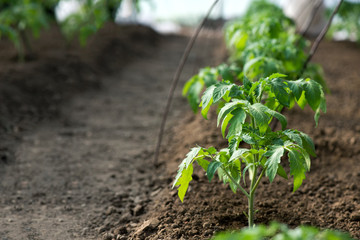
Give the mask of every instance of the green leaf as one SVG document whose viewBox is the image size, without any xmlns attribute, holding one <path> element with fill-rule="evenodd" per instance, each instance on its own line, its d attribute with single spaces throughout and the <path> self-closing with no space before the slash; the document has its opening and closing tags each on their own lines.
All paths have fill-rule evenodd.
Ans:
<svg viewBox="0 0 360 240">
<path fill-rule="evenodd" d="M 217 152 L 216 148 L 212 147 L 210 147 L 205 151 L 208 152 L 210 154 L 215 154 Z"/>
<path fill-rule="evenodd" d="M 284 106 L 289 107 L 290 101 L 289 94 L 286 90 L 287 86 L 284 82 L 284 81 L 278 78 L 274 78 L 270 83 L 270 84 L 275 95 L 277 100 Z"/>
<path fill-rule="evenodd" d="M 190 182 L 192 181 L 193 167 L 191 164 L 188 168 L 183 170 L 182 173 L 181 177 L 178 181 L 176 185 L 180 185 L 178 189 L 178 195 L 182 203 L 184 198 L 184 197 L 186 193 Z"/>
<path fill-rule="evenodd" d="M 249 80 L 245 75 L 243 78 L 243 85 L 246 90 L 250 90 L 252 86 L 252 82 L 250 81 Z"/>
<path fill-rule="evenodd" d="M 199 165 L 206 171 L 207 171 L 209 164 L 210 163 L 206 160 L 202 158 L 200 158 L 196 160 Z"/>
<path fill-rule="evenodd" d="M 231 114 L 227 114 L 222 123 L 221 128 L 221 132 L 224 139 L 225 137 L 225 133 L 227 126 L 229 122 L 233 117 L 233 115 Z"/>
<path fill-rule="evenodd" d="M 297 100 L 296 101 L 301 109 L 304 109 L 306 105 L 307 101 L 306 102 L 305 91 L 303 91 L 299 99 Z"/>
<path fill-rule="evenodd" d="M 217 122 L 217 126 L 219 126 L 220 121 L 228 114 L 233 111 L 236 107 L 241 107 L 241 106 L 249 104 L 249 102 L 245 100 L 232 100 L 234 101 L 225 104 L 221 109 L 218 115 Z"/>
<path fill-rule="evenodd" d="M 291 91 L 294 95 L 297 101 L 298 100 L 299 100 L 303 92 L 303 86 L 304 80 L 302 79 L 298 79 L 300 80 L 292 81 L 287 81 L 287 83 Z"/>
<path fill-rule="evenodd" d="M 290 173 L 294 178 L 294 182 L 293 191 L 295 191 L 300 187 L 302 183 L 305 178 L 305 174 L 306 170 L 304 167 L 304 166 L 301 154 L 298 151 L 289 149 L 291 150 L 289 151 L 288 155 L 290 164 Z"/>
<path fill-rule="evenodd" d="M 188 90 L 186 94 L 187 97 L 193 111 L 196 112 L 197 112 L 199 106 L 200 100 L 199 96 L 202 90 L 204 85 L 202 81 L 198 80 L 200 81 L 195 81 L 190 85 Z"/>
<path fill-rule="evenodd" d="M 269 108 L 266 112 L 272 116 L 278 119 L 280 122 L 282 126 L 282 130 L 286 129 L 287 124 L 287 120 L 285 116 L 283 115 L 282 114 L 270 109 Z"/>
<path fill-rule="evenodd" d="M 289 138 L 289 139 L 293 141 L 297 144 L 301 146 L 302 146 L 302 140 L 300 135 L 292 130 L 286 130 L 282 132 Z"/>
<path fill-rule="evenodd" d="M 314 144 L 312 140 L 307 134 L 300 132 L 301 137 L 303 145 L 302 145 L 303 147 L 311 156 L 316 157 L 315 148 Z"/>
<path fill-rule="evenodd" d="M 222 162 L 216 161 L 211 161 L 207 169 L 207 176 L 209 180 L 209 182 L 211 181 L 216 171 L 222 164 Z"/>
<path fill-rule="evenodd" d="M 244 110 L 240 108 L 238 108 L 231 112 L 231 114 L 234 116 L 230 119 L 229 123 L 230 125 L 228 133 L 226 138 L 229 138 L 233 136 L 238 135 L 240 134 L 242 130 L 242 126 L 244 123 L 246 118 L 246 114 Z"/>
<path fill-rule="evenodd" d="M 271 80 L 275 78 L 284 78 L 288 76 L 280 73 L 275 73 L 273 74 L 272 74 L 268 77 L 270 81 Z"/>
<path fill-rule="evenodd" d="M 191 86 L 196 82 L 199 81 L 199 77 L 198 75 L 194 75 L 193 77 L 186 82 L 183 88 L 182 94 L 183 96 L 187 96 Z"/>
<path fill-rule="evenodd" d="M 199 77 L 203 80 L 206 86 L 206 87 L 210 87 L 210 86 L 215 84 L 219 81 L 217 81 L 218 73 L 217 75 L 217 70 L 213 68 L 206 67 L 206 68 L 201 69 L 199 73 Z"/>
<path fill-rule="evenodd" d="M 313 80 L 307 79 L 304 85 L 305 95 L 307 101 L 311 108 L 315 111 L 316 111 L 319 106 L 321 102 L 321 93 L 322 95 L 321 85 L 316 82 Z"/>
<path fill-rule="evenodd" d="M 237 185 L 230 180 L 229 182 L 228 180 L 230 188 L 232 191 L 232 192 L 236 194 L 237 189 Z"/>
<path fill-rule="evenodd" d="M 314 118 L 316 124 L 316 128 L 318 126 L 318 122 L 320 115 L 320 110 L 324 113 L 326 113 L 326 102 L 323 91 L 322 93 L 321 100 L 319 108 L 317 109 L 315 113 Z"/>
<path fill-rule="evenodd" d="M 231 156 L 229 160 L 229 162 L 231 162 L 235 160 L 240 158 L 244 153 L 249 152 L 249 149 L 244 148 L 240 148 L 242 149 L 239 149 L 235 151 L 234 152 Z"/>
<path fill-rule="evenodd" d="M 278 171 L 278 167 L 280 162 L 281 162 L 281 157 L 283 156 L 284 152 L 284 147 L 279 145 L 275 145 L 270 148 L 270 151 L 266 152 L 265 155 L 268 158 L 265 164 L 266 168 L 267 166 L 266 173 L 269 178 L 269 179 L 271 183 L 274 179 Z"/>
<path fill-rule="evenodd" d="M 228 163 L 230 157 L 229 153 L 229 149 L 225 148 L 223 149 L 221 149 L 218 153 L 218 154 L 216 158 L 217 161 L 224 163 Z"/>
<path fill-rule="evenodd" d="M 297 146 L 296 149 L 301 152 L 303 159 L 304 157 L 306 169 L 308 171 L 310 171 L 311 163 L 310 155 L 309 154 L 305 149 L 299 146 Z"/>
<path fill-rule="evenodd" d="M 233 85 L 230 90 L 229 95 L 229 97 L 234 98 L 236 97 L 240 97 L 244 95 L 243 91 L 242 91 L 240 86 L 234 85 Z"/>
<path fill-rule="evenodd" d="M 179 165 L 179 168 L 177 174 L 173 183 L 172 188 L 173 188 L 179 184 L 178 182 L 181 177 L 184 170 L 186 166 L 185 165 L 185 161 L 181 161 L 183 162 Z"/>
<path fill-rule="evenodd" d="M 215 85 L 215 87 L 216 87 L 213 92 L 213 99 L 214 103 L 216 103 L 224 97 L 230 90 L 233 85 L 225 82 L 221 82 Z"/>
<path fill-rule="evenodd" d="M 210 86 L 210 87 L 206 89 L 202 97 L 201 105 L 202 109 L 201 113 L 204 118 L 207 119 L 207 114 L 213 102 L 213 98 L 212 98 L 215 87 L 216 86 Z"/>
<path fill-rule="evenodd" d="M 190 164 L 191 165 L 194 158 L 199 154 L 202 149 L 201 147 L 194 147 L 196 148 L 192 148 L 190 152 L 186 155 L 186 157 L 181 163 L 179 166 L 179 168 L 173 184 L 172 187 L 173 189 L 177 184 L 178 186 L 178 182 L 182 175 L 183 171 L 189 167 Z"/>
<path fill-rule="evenodd" d="M 260 103 L 256 103 L 254 104 L 249 106 L 249 110 L 251 115 L 254 119 L 259 129 L 260 133 L 265 133 L 268 127 L 268 123 L 270 119 L 269 118 L 267 114 L 266 116 L 266 112 L 268 108 Z"/>
<path fill-rule="evenodd" d="M 241 138 L 239 136 L 231 138 L 231 140 L 229 140 L 229 147 L 228 147 L 230 155 L 232 155 L 238 148 L 240 141 L 241 143 Z"/>
<path fill-rule="evenodd" d="M 238 103 L 236 102 L 229 102 L 231 103 L 226 103 L 220 110 L 219 114 L 218 115 L 217 122 L 217 126 L 219 126 L 221 120 L 235 108 Z"/>
<path fill-rule="evenodd" d="M 246 174 L 245 176 L 246 173 L 250 168 L 251 167 L 255 165 L 252 163 L 249 164 L 248 163 L 244 169 L 243 170 L 243 174 L 242 172 L 243 177 L 243 181 L 246 186 L 246 179 L 245 178 Z"/>
<path fill-rule="evenodd" d="M 257 97 L 256 94 L 257 91 L 256 91 L 259 87 L 260 83 L 260 81 L 256 81 L 258 82 L 254 82 L 248 93 L 249 96 L 255 91 L 255 94 L 252 94 L 256 97 Z"/>
<path fill-rule="evenodd" d="M 237 183 L 239 183 L 241 179 L 241 168 L 240 161 L 236 161 L 229 167 L 230 173 L 230 174 L 236 182 Z M 237 190 L 237 186 L 230 178 L 229 180 L 229 185 L 231 189 L 235 194 Z"/>
<path fill-rule="evenodd" d="M 201 147 L 196 147 L 192 148 L 190 152 L 186 155 L 186 158 L 182 161 L 184 162 L 186 167 L 187 167 L 191 164 L 194 159 L 199 153 L 202 149 Z"/>
<path fill-rule="evenodd" d="M 280 163 L 278 166 L 277 172 L 277 176 L 278 175 L 283 178 L 287 180 L 288 180 L 288 177 L 286 172 L 282 166 L 281 165 Z"/>
<path fill-rule="evenodd" d="M 256 144 L 256 139 L 253 138 L 250 134 L 246 133 L 247 134 L 241 134 L 241 137 L 243 141 L 251 145 L 254 144 Z"/>
<path fill-rule="evenodd" d="M 222 64 L 217 67 L 217 68 L 219 72 L 220 76 L 221 74 L 222 79 L 227 80 L 233 82 L 233 75 L 232 75 L 230 67 L 226 64 Z"/>
<path fill-rule="evenodd" d="M 248 76 L 252 78 L 253 77 L 256 75 L 260 75 L 258 70 L 263 63 L 264 65 L 264 58 L 262 55 L 261 57 L 257 57 L 250 60 L 245 63 L 243 70 L 244 74 L 246 74 L 247 77 L 249 73 L 252 72 L 251 76 Z"/>
<path fill-rule="evenodd" d="M 219 180 L 223 181 L 224 185 L 225 185 L 228 180 L 228 176 L 226 175 L 224 170 L 222 168 L 218 168 L 217 174 L 218 173 Z"/>
</svg>

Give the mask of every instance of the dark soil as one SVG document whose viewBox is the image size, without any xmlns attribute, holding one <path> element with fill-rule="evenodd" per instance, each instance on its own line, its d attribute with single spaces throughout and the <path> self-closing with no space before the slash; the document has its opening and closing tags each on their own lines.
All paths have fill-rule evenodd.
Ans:
<svg viewBox="0 0 360 240">
<path fill-rule="evenodd" d="M 0 180 L 0 236 L 2 240 L 12 239 L 208 239 L 218 230 L 243 228 L 248 223 L 242 212 L 246 210 L 246 199 L 239 194 L 235 195 L 225 186 L 215 180 L 211 184 L 198 168 L 183 204 L 178 200 L 176 191 L 170 188 L 178 165 L 190 148 L 196 145 L 221 147 L 225 145 L 214 122 L 216 116 L 213 111 L 209 122 L 191 113 L 185 99 L 181 98 L 181 87 L 177 88 L 158 168 L 153 165 L 153 154 L 161 116 L 172 77 L 188 40 L 186 36 L 161 36 L 146 27 L 138 26 L 118 26 L 110 24 L 89 40 L 89 45 L 83 49 L 75 43 L 67 45 L 55 25 L 33 43 L 35 55 L 26 63 L 15 62 L 16 53 L 9 42 L 0 40 Z M 265 223 L 275 220 L 294 226 L 305 224 L 348 231 L 356 238 L 360 238 L 360 163 L 360 113 L 358 109 L 360 85 L 360 47 L 348 42 L 324 42 L 314 60 L 323 65 L 331 94 L 327 96 L 329 112 L 321 118 L 319 127 L 315 129 L 311 110 L 302 111 L 295 109 L 286 112 L 290 125 L 311 135 L 315 140 L 318 157 L 313 159 L 312 168 L 301 188 L 293 194 L 291 182 L 277 179 L 271 184 L 264 180 L 258 189 L 256 223 Z M 181 85 L 202 66 L 219 64 L 224 58 L 225 52 L 220 33 L 213 30 L 205 30 L 190 56 L 181 81 Z"/>
</svg>

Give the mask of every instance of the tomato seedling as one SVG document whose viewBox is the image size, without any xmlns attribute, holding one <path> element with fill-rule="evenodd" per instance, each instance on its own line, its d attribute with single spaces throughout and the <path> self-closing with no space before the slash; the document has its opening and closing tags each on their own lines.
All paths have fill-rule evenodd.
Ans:
<svg viewBox="0 0 360 240">
<path fill-rule="evenodd" d="M 229 143 L 228 148 L 218 150 L 213 147 L 208 148 L 196 147 L 190 151 L 180 165 L 173 187 L 178 186 L 178 196 L 182 202 L 192 179 L 193 168 L 192 163 L 197 162 L 205 171 L 210 182 L 216 172 L 225 185 L 227 182 L 235 194 L 238 190 L 248 198 L 248 223 L 250 227 L 254 226 L 254 205 L 255 193 L 261 180 L 266 175 L 271 183 L 277 175 L 287 179 L 287 174 L 280 161 L 287 151 L 290 168 L 290 173 L 293 177 L 293 191 L 297 190 L 305 178 L 305 172 L 310 170 L 310 155 L 315 156 L 314 144 L 309 136 L 299 131 L 292 129 L 286 129 L 287 123 L 286 117 L 276 110 L 286 107 L 291 108 L 297 103 L 303 109 L 307 103 L 315 112 L 315 121 L 317 125 L 321 110 L 326 113 L 326 105 L 322 86 L 312 79 L 301 79 L 294 81 L 285 80 L 286 75 L 280 74 L 274 74 L 255 82 L 250 81 L 244 76 L 242 80 L 242 85 L 238 85 L 229 81 L 225 80 L 211 86 L 203 93 L 201 103 L 203 117 L 206 118 L 211 105 L 225 101 L 218 114 L 217 124 L 221 126 L 222 135 L 227 138 Z M 274 132 L 269 125 L 275 117 L 281 122 L 282 130 Z M 241 181 L 246 185 L 245 177 L 247 173 L 251 184 L 248 189 L 242 186 Z M 246 148 L 240 147 L 241 142 L 247 143 L 250 147 Z"/>
</svg>

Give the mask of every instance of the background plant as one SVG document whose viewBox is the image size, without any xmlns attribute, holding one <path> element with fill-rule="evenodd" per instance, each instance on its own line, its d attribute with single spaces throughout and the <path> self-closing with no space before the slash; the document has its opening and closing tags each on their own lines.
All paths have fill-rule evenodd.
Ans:
<svg viewBox="0 0 360 240">
<path fill-rule="evenodd" d="M 78 11 L 68 16 L 61 24 L 62 31 L 68 40 L 78 37 L 80 44 L 84 46 L 86 44 L 88 37 L 92 35 L 98 31 L 104 24 L 109 19 L 108 6 L 108 1 L 101 1 L 87 0 L 83 1 Z"/>
<path fill-rule="evenodd" d="M 267 227 L 263 225 L 260 225 L 253 228 L 248 228 L 235 232 L 226 232 L 217 234 L 212 240 L 227 240 L 242 239 L 261 240 L 265 239 L 280 240 L 311 240 L 315 239 L 320 240 L 350 240 L 352 239 L 349 234 L 337 231 L 331 230 L 320 230 L 314 227 L 306 226 L 300 226 L 294 229 L 289 229 L 286 225 L 273 222 Z"/>
<path fill-rule="evenodd" d="M 108 21 L 115 21 L 117 12 L 121 5 L 122 0 L 78 0 L 80 7 L 78 11 L 68 16 L 64 21 L 60 22 L 56 19 L 55 10 L 60 0 L 0 0 L 0 37 L 5 37 L 12 41 L 17 51 L 20 60 L 24 60 L 25 56 L 33 54 L 30 38 L 27 34 L 31 33 L 35 37 L 39 37 L 42 30 L 48 26 L 50 22 L 55 23 L 61 27 L 62 32 L 69 41 L 78 38 L 81 45 L 85 45 L 89 36 L 97 32 Z M 133 0 L 138 12 L 140 9 L 140 0 Z"/>
<path fill-rule="evenodd" d="M 335 33 L 341 31 L 346 33 L 350 39 L 354 40 L 360 43 L 360 1 L 356 2 L 344 1 L 341 6 L 338 12 L 337 18 L 336 19 L 332 25 L 328 34 L 330 36 L 334 36 Z M 330 10 L 329 13 L 330 15 Z"/>
<path fill-rule="evenodd" d="M 42 29 L 48 26 L 48 20 L 45 13 L 42 5 L 37 2 L 28 0 L 4 0 L 0 2 L 1 9 L 0 14 L 0 37 L 4 36 L 10 39 L 14 44 L 18 52 L 19 59 L 24 59 L 26 54 L 31 55 L 33 52 L 32 47 L 29 40 L 28 32 L 31 32 L 33 36 L 38 37 Z"/>
<path fill-rule="evenodd" d="M 76 12 L 67 17 L 61 24 L 62 31 L 66 37 L 70 40 L 75 39 L 73 38 L 78 37 L 80 44 L 84 46 L 89 36 L 93 35 L 95 33 L 107 22 L 115 22 L 118 10 L 123 2 L 123 0 L 79 0 L 81 4 L 80 9 Z M 133 0 L 133 4 L 134 4 L 137 11 L 140 11 L 140 4 L 141 0 Z"/>
<path fill-rule="evenodd" d="M 223 79 L 235 81 L 244 75 L 252 81 L 257 80 L 262 77 L 268 76 L 274 73 L 280 72 L 288 75 L 290 79 L 297 79 L 301 77 L 308 77 L 320 83 L 327 92 L 327 88 L 323 77 L 323 73 L 321 67 L 315 64 L 309 64 L 305 71 L 300 75 L 303 65 L 307 58 L 307 54 L 305 54 L 305 49 L 309 43 L 301 36 L 295 33 L 295 23 L 285 16 L 280 8 L 265 1 L 253 1 L 246 14 L 240 19 L 228 24 L 225 29 L 225 40 L 230 53 L 230 57 L 227 64 L 223 64 L 217 67 L 203 69 L 196 75 L 187 82 L 183 90 L 183 95 L 187 97 L 192 108 L 196 113 L 198 104 L 200 103 L 200 96 L 203 89 L 209 87 L 217 81 Z"/>
</svg>

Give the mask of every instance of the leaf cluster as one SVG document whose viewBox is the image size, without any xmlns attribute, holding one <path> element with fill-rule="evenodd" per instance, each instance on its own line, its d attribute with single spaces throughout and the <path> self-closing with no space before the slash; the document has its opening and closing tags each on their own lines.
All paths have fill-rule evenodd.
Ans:
<svg viewBox="0 0 360 240">
<path fill-rule="evenodd" d="M 20 32 L 24 32 L 26 30 L 30 30 L 35 37 L 39 36 L 41 29 L 42 29 L 48 26 L 48 20 L 43 7 L 40 3 L 36 1 L 26 0 L 14 0 L 12 1 L 0 1 L 0 37 L 4 36 L 10 39 L 14 44 L 18 51 L 22 51 L 22 47 L 23 48 L 20 36 Z"/>
<path fill-rule="evenodd" d="M 296 104 L 303 110 L 307 103 L 315 112 L 315 121 L 317 125 L 321 110 L 326 113 L 326 103 L 322 86 L 315 81 L 310 79 L 289 80 L 285 80 L 286 75 L 276 73 L 266 78 L 262 78 L 258 81 L 254 82 L 249 81 L 246 77 L 243 76 L 242 85 L 238 85 L 227 80 L 223 80 L 207 88 L 202 97 L 200 105 L 202 109 L 201 113 L 206 120 L 210 105 L 225 102 L 221 107 L 218 119 L 218 125 L 220 120 L 224 119 L 230 114 L 240 106 L 247 110 L 250 115 L 256 120 L 258 115 L 262 117 L 263 123 L 257 123 L 260 128 L 268 123 L 268 118 L 263 115 L 254 114 L 269 108 L 267 115 L 276 114 L 271 117 L 278 117 L 284 128 L 284 121 L 274 111 L 284 107 L 291 108 Z M 253 105 L 260 106 L 258 111 L 254 112 Z"/>
<path fill-rule="evenodd" d="M 230 53 L 229 65 L 223 64 L 214 68 L 205 68 L 187 82 L 183 90 L 183 95 L 187 97 L 193 110 L 197 111 L 197 106 L 200 102 L 200 95 L 204 88 L 211 86 L 217 80 L 225 79 L 233 82 L 240 81 L 245 76 L 252 81 L 256 81 L 271 74 L 280 72 L 286 74 L 290 79 L 307 78 L 313 79 L 322 85 L 327 92 L 326 85 L 323 78 L 322 70 L 318 65 L 310 64 L 301 77 L 299 75 L 307 56 L 305 49 L 308 44 L 306 40 L 299 35 L 295 33 L 295 26 L 294 22 L 285 16 L 280 8 L 263 0 L 258 0 L 253 2 L 245 15 L 240 19 L 228 24 L 225 30 L 225 40 Z M 220 67 L 223 71 L 218 71 Z"/>
<path fill-rule="evenodd" d="M 62 31 L 68 39 L 72 39 L 77 36 L 78 36 L 80 44 L 84 46 L 89 36 L 90 36 L 97 32 L 109 18 L 109 15 L 105 4 L 108 2 L 104 1 L 100 1 L 88 0 L 83 3 L 78 11 L 68 16 L 61 24 Z"/>
<path fill-rule="evenodd" d="M 226 232 L 215 234 L 217 235 L 211 239 L 216 240 L 229 240 L 242 239 L 261 240 L 265 239 L 278 240 L 311 240 L 315 239 L 320 240 L 352 240 L 348 233 L 341 232 L 333 230 L 325 229 L 327 230 L 320 230 L 317 228 L 310 226 L 300 226 L 294 229 L 290 229 L 289 227 L 284 224 L 273 222 L 267 227 L 263 225 L 260 225 L 253 228 L 246 228 L 239 231 L 231 232 Z"/>
<path fill-rule="evenodd" d="M 295 81 L 283 80 L 286 75 L 278 74 L 274 74 L 270 76 L 251 83 L 245 76 L 240 86 L 228 80 L 224 80 L 208 87 L 203 94 L 200 105 L 202 114 L 205 119 L 211 105 L 223 102 L 218 114 L 217 125 L 221 127 L 222 136 L 228 139 L 230 147 L 217 151 L 214 147 L 208 148 L 194 147 L 180 165 L 173 187 L 178 186 L 178 194 L 182 202 L 188 188 L 193 170 L 192 163 L 196 161 L 206 172 L 210 181 L 213 177 L 216 171 L 224 184 L 229 183 L 230 188 L 235 192 L 239 189 L 246 195 L 256 190 L 257 185 L 248 193 L 241 186 L 241 177 L 246 185 L 245 174 L 249 170 L 249 178 L 254 180 L 257 169 L 261 169 L 272 183 L 276 175 L 287 179 L 287 174 L 280 161 L 286 152 L 290 165 L 290 173 L 294 178 L 294 191 L 299 188 L 305 178 L 305 172 L 310 170 L 310 155 L 315 156 L 314 144 L 309 136 L 297 130 L 286 129 L 287 123 L 286 117 L 275 110 L 285 107 L 293 107 L 296 102 L 302 109 L 307 103 L 315 112 L 315 120 L 317 124 L 321 111 L 326 112 L 326 105 L 323 91 L 321 85 L 310 79 L 300 79 Z M 270 126 L 271 122 L 275 117 L 281 122 L 282 130 L 273 132 Z M 248 144 L 250 148 L 240 148 L 241 141 Z M 257 179 L 260 181 L 262 176 Z"/>
</svg>

